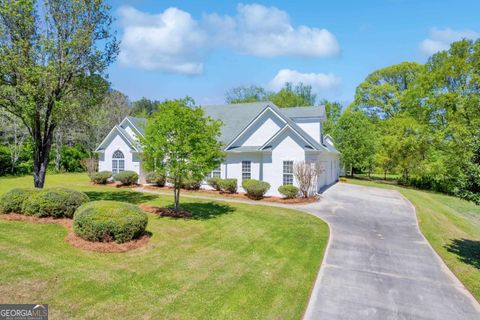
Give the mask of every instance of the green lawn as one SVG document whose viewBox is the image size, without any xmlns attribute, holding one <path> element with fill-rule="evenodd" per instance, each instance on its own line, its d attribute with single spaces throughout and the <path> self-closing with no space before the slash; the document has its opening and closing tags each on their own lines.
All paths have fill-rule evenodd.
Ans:
<svg viewBox="0 0 480 320">
<path fill-rule="evenodd" d="M 401 187 L 384 183 L 353 179 L 348 179 L 349 183 L 399 190 L 402 194 L 412 202 L 416 208 L 418 218 L 421 231 L 436 251 L 455 274 L 476 298 L 480 302 L 480 207 L 470 202 L 465 201 L 458 198 L 437 193 Z"/>
<path fill-rule="evenodd" d="M 84 251 L 73 247 L 63 240 L 68 231 L 61 225 L 46 225 L 0 220 L 0 303 L 48 303 L 52 319 L 82 318 L 111 318 L 134 319 L 140 318 L 197 319 L 299 319 L 306 307 L 328 238 L 328 227 L 319 219 L 297 211 L 256 205 L 233 204 L 183 198 L 184 207 L 194 212 L 194 220 L 177 220 L 149 215 L 148 229 L 153 235 L 147 246 L 127 253 L 99 253 Z M 163 206 L 171 204 L 171 197 L 142 194 L 125 189 L 90 186 L 85 174 L 66 174 L 47 176 L 47 186 L 64 186 L 87 192 L 92 199 L 107 199 L 122 200 L 134 203 L 149 203 Z M 29 186 L 33 183 L 30 177 L 0 179 L 0 195 L 13 187 Z"/>
</svg>

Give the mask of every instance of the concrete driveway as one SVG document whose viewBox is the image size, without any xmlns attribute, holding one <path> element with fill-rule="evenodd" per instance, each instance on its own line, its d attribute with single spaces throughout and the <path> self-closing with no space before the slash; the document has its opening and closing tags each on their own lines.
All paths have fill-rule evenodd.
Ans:
<svg viewBox="0 0 480 320">
<path fill-rule="evenodd" d="M 480 306 L 442 262 L 419 231 L 413 206 L 396 191 L 379 189 L 339 183 L 324 192 L 321 202 L 298 208 L 319 216 L 329 223 L 331 231 L 330 243 L 305 315 L 305 319 L 443 319 L 447 320 L 460 319 L 480 319 Z"/>
</svg>

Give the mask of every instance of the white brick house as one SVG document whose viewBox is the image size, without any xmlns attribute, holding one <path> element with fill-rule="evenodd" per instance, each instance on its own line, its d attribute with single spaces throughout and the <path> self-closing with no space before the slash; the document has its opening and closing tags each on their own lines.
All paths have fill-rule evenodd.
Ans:
<svg viewBox="0 0 480 320">
<path fill-rule="evenodd" d="M 252 178 L 269 182 L 271 187 L 267 195 L 279 195 L 277 188 L 284 184 L 297 184 L 292 173 L 292 168 L 295 162 L 304 161 L 320 162 L 324 170 L 318 180 L 317 189 L 318 190 L 337 181 L 339 174 L 339 152 L 334 148 L 332 137 L 323 135 L 323 123 L 325 119 L 325 111 L 324 106 L 287 108 L 280 109 L 271 102 L 260 102 L 256 103 L 232 104 L 203 107 L 205 114 L 223 122 L 220 139 L 224 146 L 225 160 L 218 169 L 211 172 L 212 176 L 224 178 L 237 178 L 240 192 L 242 179 Z M 143 178 L 143 173 L 141 167 L 141 149 L 137 137 L 143 133 L 146 120 L 127 116 L 121 123 L 113 128 L 96 150 L 99 154 L 99 171 L 108 170 L 114 173 L 125 170 L 136 171 Z"/>
</svg>

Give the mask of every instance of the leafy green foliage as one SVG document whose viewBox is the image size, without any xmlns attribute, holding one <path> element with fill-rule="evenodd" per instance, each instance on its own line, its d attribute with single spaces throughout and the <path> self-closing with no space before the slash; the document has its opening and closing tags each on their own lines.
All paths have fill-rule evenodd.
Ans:
<svg viewBox="0 0 480 320">
<path fill-rule="evenodd" d="M 158 112 L 153 114 L 148 123 L 145 132 L 145 137 L 141 139 L 144 160 L 143 165 L 146 170 L 157 172 L 167 177 L 168 181 L 172 183 L 174 188 L 174 208 L 178 211 L 179 205 L 180 188 L 186 179 L 200 181 L 223 161 L 224 155 L 221 149 L 221 144 L 218 140 L 220 133 L 221 122 L 204 116 L 203 109 L 196 107 L 192 99 L 188 98 L 180 100 L 167 100 L 159 105 Z"/>
<path fill-rule="evenodd" d="M 34 189 L 18 188 L 14 188 L 0 197 L 0 214 L 15 213 L 22 213 L 25 200 L 32 196 L 36 190 Z"/>
<path fill-rule="evenodd" d="M 270 92 L 259 86 L 240 86 L 229 90 L 226 94 L 226 102 L 231 104 L 236 103 L 242 103 L 266 101 L 271 101 L 280 108 L 304 106 L 311 106 L 315 104 L 316 98 L 316 94 L 313 93 L 311 86 L 300 83 L 294 86 L 292 83 L 287 82 L 283 88 L 276 93 Z"/>
<path fill-rule="evenodd" d="M 146 182 L 149 183 L 153 184 L 159 187 L 161 187 L 165 186 L 166 180 L 165 176 L 156 172 L 149 172 L 146 177 Z"/>
<path fill-rule="evenodd" d="M 230 193 L 236 193 L 238 188 L 238 183 L 237 179 L 233 178 L 229 178 L 227 179 L 221 179 L 219 182 L 219 186 L 222 191 Z"/>
<path fill-rule="evenodd" d="M 209 178 L 207 182 L 211 187 L 218 191 L 222 190 L 221 189 L 220 183 L 222 179 L 220 178 Z"/>
<path fill-rule="evenodd" d="M 296 186 L 290 185 L 283 185 L 278 188 L 279 193 L 281 193 L 284 197 L 288 199 L 297 197 L 299 190 Z"/>
<path fill-rule="evenodd" d="M 122 183 L 122 185 L 129 185 L 136 184 L 138 181 L 139 176 L 138 175 L 136 172 L 127 170 L 128 171 L 123 171 L 118 173 L 114 176 L 114 180 Z"/>
<path fill-rule="evenodd" d="M 201 186 L 202 180 L 198 180 L 191 178 L 187 178 L 189 177 L 182 179 L 182 188 L 188 190 L 199 190 Z"/>
<path fill-rule="evenodd" d="M 262 199 L 266 193 L 270 188 L 270 184 L 266 182 L 253 179 L 247 179 L 242 181 L 242 186 L 244 190 L 245 190 L 248 197 L 255 200 Z"/>
<path fill-rule="evenodd" d="M 24 214 L 39 217 L 50 217 L 59 218 L 64 217 L 71 218 L 78 207 L 90 200 L 85 193 L 65 188 L 52 188 L 50 189 L 40 190 L 34 193 L 24 201 L 22 211 Z"/>
<path fill-rule="evenodd" d="M 376 134 L 376 130 L 374 125 L 369 118 L 359 111 L 354 111 L 346 110 L 339 119 L 334 132 L 334 136 L 336 144 L 336 148 L 341 152 L 341 159 L 346 168 L 368 169 L 373 163 L 375 151 Z"/>
<path fill-rule="evenodd" d="M 138 207 L 129 203 L 112 201 L 94 201 L 83 205 L 76 210 L 74 217 L 74 230 L 75 234 L 84 239 L 91 241 L 96 241 L 107 242 L 114 241 L 118 243 L 123 243 L 134 239 L 144 234 L 148 221 L 147 215 Z"/>
<path fill-rule="evenodd" d="M 108 65 L 113 62 L 118 52 L 118 44 L 114 35 L 110 32 L 112 20 L 109 14 L 110 7 L 101 0 L 87 1 L 64 0 L 52 1 L 1 1 L 0 7 L 0 78 L 10 80 L 0 82 L 0 107 L 19 119 L 27 127 L 33 143 L 32 157 L 33 161 L 34 183 L 35 187 L 43 187 L 55 131 L 62 122 L 98 103 L 107 91 L 108 84 L 103 78 Z"/>
<path fill-rule="evenodd" d="M 336 102 L 331 102 L 325 99 L 320 102 L 321 105 L 324 105 L 325 109 L 326 117 L 324 122 L 323 123 L 323 131 L 324 135 L 329 134 L 333 136 L 334 132 L 334 129 L 342 113 L 342 106 L 340 103 Z"/>
<path fill-rule="evenodd" d="M 158 105 L 161 103 L 158 101 L 153 101 L 144 97 L 139 100 L 134 102 L 133 101 L 131 112 L 131 114 L 137 117 L 141 117 L 145 118 L 149 116 L 153 113 L 157 111 Z"/>
<path fill-rule="evenodd" d="M 94 174 L 91 180 L 97 184 L 107 184 L 108 180 L 112 177 L 112 172 L 108 171 L 101 171 L 99 172 Z"/>
</svg>

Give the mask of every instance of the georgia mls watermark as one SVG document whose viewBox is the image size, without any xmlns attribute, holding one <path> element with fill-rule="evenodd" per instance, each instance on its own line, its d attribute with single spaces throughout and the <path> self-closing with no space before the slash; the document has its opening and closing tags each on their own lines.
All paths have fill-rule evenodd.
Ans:
<svg viewBox="0 0 480 320">
<path fill-rule="evenodd" d="M 48 320 L 48 304 L 0 304 L 0 320 Z"/>
</svg>

